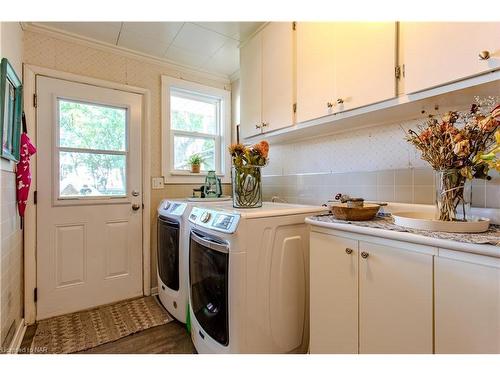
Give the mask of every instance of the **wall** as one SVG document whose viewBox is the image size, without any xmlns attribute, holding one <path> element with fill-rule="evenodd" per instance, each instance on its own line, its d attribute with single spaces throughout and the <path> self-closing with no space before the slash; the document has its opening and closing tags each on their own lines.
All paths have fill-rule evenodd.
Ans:
<svg viewBox="0 0 500 375">
<path fill-rule="evenodd" d="M 1 162 L 0 193 L 0 209 L 1 213 L 0 226 L 0 239 L 1 243 L 0 258 L 0 353 L 8 348 L 11 341 L 24 316 L 23 297 L 23 252 L 22 231 L 20 227 L 20 221 L 17 210 L 16 193 L 15 164 L 2 158 Z M 23 33 L 19 23 L 9 22 L 1 22 L 0 27 L 0 56 L 8 58 L 20 78 L 22 71 Z"/>
<path fill-rule="evenodd" d="M 152 176 L 161 176 L 161 102 L 161 75 L 168 75 L 221 88 L 226 88 L 223 82 L 207 78 L 201 75 L 182 73 L 159 63 L 149 62 L 81 43 L 27 30 L 24 34 L 24 62 L 30 64 L 57 70 L 149 89 L 151 93 L 151 170 Z M 167 198 L 181 198 L 192 195 L 192 189 L 200 184 L 190 185 L 176 184 L 178 185 L 166 185 L 164 189 L 151 191 L 151 250 L 151 281 L 153 287 L 157 285 L 156 276 L 156 209 L 162 199 Z M 224 188 L 226 192 L 230 189 L 226 185 Z"/>
<path fill-rule="evenodd" d="M 418 152 L 404 140 L 405 130 L 415 127 L 426 119 L 416 121 L 380 126 L 282 145 L 271 145 L 269 166 L 264 169 L 263 186 L 264 199 L 269 200 L 275 195 L 290 202 L 309 204 L 322 204 L 339 192 L 371 200 L 423 204 L 434 204 L 434 175 L 427 163 L 421 160 Z M 500 176 L 494 171 L 492 181 L 473 180 L 473 206 L 480 207 L 500 208 Z"/>
</svg>

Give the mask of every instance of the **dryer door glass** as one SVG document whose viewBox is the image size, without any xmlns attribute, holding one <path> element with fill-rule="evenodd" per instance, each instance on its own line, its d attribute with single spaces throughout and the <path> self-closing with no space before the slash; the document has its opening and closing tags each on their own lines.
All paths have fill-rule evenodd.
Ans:
<svg viewBox="0 0 500 375">
<path fill-rule="evenodd" d="M 157 244 L 158 254 L 158 270 L 159 276 L 163 283 L 170 289 L 175 291 L 179 291 L 179 223 L 160 216 L 158 219 L 158 239 Z"/>
<path fill-rule="evenodd" d="M 216 242 L 209 243 L 214 239 L 203 238 L 195 234 L 191 233 L 190 248 L 190 276 L 191 306 L 197 321 L 208 335 L 221 344 L 227 346 L 229 341 L 228 312 L 228 265 L 229 257 L 228 253 L 218 250 L 224 248 L 227 252 L 227 245 Z"/>
</svg>

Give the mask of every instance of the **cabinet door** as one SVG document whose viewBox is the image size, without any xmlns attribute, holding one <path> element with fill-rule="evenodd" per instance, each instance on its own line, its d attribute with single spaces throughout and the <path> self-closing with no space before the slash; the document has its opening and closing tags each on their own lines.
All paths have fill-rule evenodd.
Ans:
<svg viewBox="0 0 500 375">
<path fill-rule="evenodd" d="M 402 60 L 405 66 L 405 92 L 410 93 L 437 86 L 500 68 L 500 23 L 476 22 L 418 22 L 414 23 L 402 22 L 400 26 L 400 44 Z M 482 60 L 477 57 L 481 51 L 490 51 L 490 59 Z"/>
<path fill-rule="evenodd" d="M 359 352 L 363 354 L 368 353 L 433 353 L 433 256 L 391 247 L 361 241 L 359 245 L 360 256 L 359 261 Z M 369 257 L 363 258 L 363 253 L 367 253 Z"/>
<path fill-rule="evenodd" d="M 240 51 L 240 83 L 241 87 L 240 98 L 240 129 L 242 138 L 248 137 L 257 134 L 261 132 L 261 124 L 262 120 L 261 116 L 262 96 L 262 33 L 258 33 L 243 46 Z"/>
<path fill-rule="evenodd" d="M 334 23 L 322 23 L 316 22 L 312 23 L 304 22 L 299 22 L 296 27 L 297 53 L 297 73 L 296 71 L 297 107 L 296 118 L 297 122 L 301 122 L 327 115 L 332 113 L 333 109 L 328 107 L 327 102 L 333 102 L 335 97 L 334 70 Z"/>
<path fill-rule="evenodd" d="M 263 132 L 279 129 L 293 124 L 293 85 L 294 80 L 293 73 L 293 31 L 291 22 L 271 22 L 262 32 L 262 120 L 265 125 Z"/>
<path fill-rule="evenodd" d="M 500 353 L 500 260 L 491 258 L 489 262 L 492 265 L 470 263 L 465 261 L 437 257 L 435 261 L 435 349 L 436 353 L 476 354 Z M 486 257 L 475 256 L 479 258 L 488 258 Z"/>
<path fill-rule="evenodd" d="M 356 240 L 313 232 L 310 238 L 310 342 L 309 347 L 311 353 L 358 353 L 358 348 L 358 244 Z"/>
<path fill-rule="evenodd" d="M 336 105 L 335 111 L 344 111 L 393 98 L 396 94 L 396 80 L 395 76 L 396 58 L 396 22 L 336 22 L 335 27 L 335 86 L 337 99 L 341 99 L 342 103 Z"/>
</svg>

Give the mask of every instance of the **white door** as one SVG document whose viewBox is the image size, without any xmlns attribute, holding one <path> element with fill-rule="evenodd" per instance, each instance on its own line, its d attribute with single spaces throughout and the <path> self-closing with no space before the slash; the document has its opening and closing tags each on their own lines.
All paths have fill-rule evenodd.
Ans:
<svg viewBox="0 0 500 375">
<path fill-rule="evenodd" d="M 262 33 L 258 33 L 243 46 L 240 50 L 240 59 L 241 63 L 240 70 L 240 77 L 241 91 L 240 95 L 241 109 L 240 119 L 241 139 L 261 133 L 261 127 L 262 119 L 261 115 L 262 105 Z"/>
<path fill-rule="evenodd" d="M 334 45 L 335 41 L 334 28 L 334 23 L 306 22 L 300 22 L 297 24 L 296 45 L 297 54 L 296 71 L 297 108 L 296 119 L 297 122 L 303 122 L 327 115 L 332 114 L 334 110 L 333 106 L 335 98 L 335 50 Z"/>
<path fill-rule="evenodd" d="M 497 70 L 500 66 L 500 22 L 401 22 L 400 27 L 400 43 L 402 62 L 405 67 L 405 93 L 411 93 L 483 73 L 488 71 Z M 478 55 L 483 51 L 488 51 L 490 57 L 481 59 Z"/>
<path fill-rule="evenodd" d="M 311 354 L 358 354 L 358 241 L 346 238 L 319 233 L 311 232 L 310 241 L 310 339 L 309 348 Z"/>
<path fill-rule="evenodd" d="M 262 32 L 262 113 L 263 131 L 265 132 L 293 125 L 293 102 L 294 98 L 293 91 L 294 84 L 293 69 L 294 56 L 293 39 L 293 26 L 291 22 L 271 22 Z"/>
<path fill-rule="evenodd" d="M 142 205 L 141 160 L 141 95 L 39 76 L 37 80 L 37 138 L 38 142 L 37 163 L 38 176 L 37 191 L 37 289 L 38 293 L 37 312 L 38 320 L 142 295 Z"/>
<path fill-rule="evenodd" d="M 359 354 L 432 354 L 433 350 L 433 256 L 398 248 L 360 241 L 359 250 Z"/>
</svg>

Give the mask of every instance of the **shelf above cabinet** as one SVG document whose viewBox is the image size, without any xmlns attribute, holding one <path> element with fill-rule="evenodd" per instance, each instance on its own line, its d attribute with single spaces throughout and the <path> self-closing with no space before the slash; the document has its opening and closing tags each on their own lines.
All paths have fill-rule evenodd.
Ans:
<svg viewBox="0 0 500 375">
<path fill-rule="evenodd" d="M 452 83 L 435 88 L 408 95 L 401 95 L 393 99 L 355 109 L 326 116 L 316 119 L 300 123 L 281 129 L 245 138 L 245 142 L 256 142 L 262 139 L 266 139 L 271 143 L 289 143 L 306 139 L 349 131 L 422 118 L 428 114 L 443 113 L 449 110 L 466 109 L 473 101 L 475 96 L 500 96 L 500 70 Z"/>
</svg>

